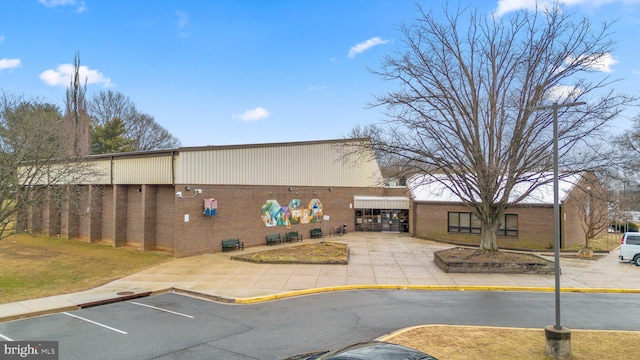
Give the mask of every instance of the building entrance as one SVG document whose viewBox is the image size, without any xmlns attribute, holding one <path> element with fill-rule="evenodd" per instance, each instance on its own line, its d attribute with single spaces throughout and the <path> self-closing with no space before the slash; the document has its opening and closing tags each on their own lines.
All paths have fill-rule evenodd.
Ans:
<svg viewBox="0 0 640 360">
<path fill-rule="evenodd" d="M 355 209 L 355 231 L 389 232 L 408 232 L 408 210 L 404 209 Z"/>
</svg>

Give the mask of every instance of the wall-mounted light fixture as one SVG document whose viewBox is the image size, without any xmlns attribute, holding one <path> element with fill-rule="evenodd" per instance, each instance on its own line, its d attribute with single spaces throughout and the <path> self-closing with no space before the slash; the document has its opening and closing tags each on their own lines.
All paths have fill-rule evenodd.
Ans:
<svg viewBox="0 0 640 360">
<path fill-rule="evenodd" d="M 137 192 L 140 192 L 138 193 L 142 192 L 142 188 L 137 188 Z"/>
<path fill-rule="evenodd" d="M 190 191 L 191 189 L 191 187 L 189 186 L 185 186 L 185 191 Z"/>
<path fill-rule="evenodd" d="M 294 188 L 290 187 L 289 186 L 288 191 L 293 191 L 293 189 Z"/>
<path fill-rule="evenodd" d="M 331 186 L 330 188 L 329 186 L 328 191 L 331 192 L 332 190 Z"/>
</svg>

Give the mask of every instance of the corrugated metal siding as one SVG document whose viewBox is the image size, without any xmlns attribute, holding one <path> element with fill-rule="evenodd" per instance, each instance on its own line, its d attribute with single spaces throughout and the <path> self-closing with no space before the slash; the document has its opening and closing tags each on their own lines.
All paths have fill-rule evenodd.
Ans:
<svg viewBox="0 0 640 360">
<path fill-rule="evenodd" d="M 361 209 L 409 209 L 410 203 L 409 198 L 403 197 L 376 197 L 354 196 L 354 208 Z"/>
<path fill-rule="evenodd" d="M 351 186 L 358 187 L 381 186 L 382 180 L 377 161 L 353 161 L 347 164 L 343 163 L 334 143 L 321 143 L 276 144 L 272 146 L 263 146 L 180 151 L 176 166 L 176 183 L 187 184 L 226 184 L 249 185 Z"/>
<path fill-rule="evenodd" d="M 90 176 L 70 182 L 84 184 L 174 184 L 212 184 L 235 185 L 325 186 L 330 187 L 374 187 L 383 186 L 383 181 L 378 164 L 373 156 L 352 159 L 345 163 L 339 152 L 340 141 L 319 141 L 313 142 L 194 148 L 182 148 L 174 152 L 129 154 L 114 154 L 113 157 L 102 156 L 87 163 L 93 169 Z"/>
<path fill-rule="evenodd" d="M 114 158 L 112 179 L 114 184 L 172 184 L 172 173 L 171 169 L 172 163 L 172 159 L 171 155 L 165 155 L 163 156 L 126 158 Z"/>
<path fill-rule="evenodd" d="M 88 177 L 79 183 L 83 184 L 110 184 L 111 178 L 111 161 L 108 159 L 100 160 L 96 160 L 86 163 L 87 169 L 90 175 Z"/>
</svg>

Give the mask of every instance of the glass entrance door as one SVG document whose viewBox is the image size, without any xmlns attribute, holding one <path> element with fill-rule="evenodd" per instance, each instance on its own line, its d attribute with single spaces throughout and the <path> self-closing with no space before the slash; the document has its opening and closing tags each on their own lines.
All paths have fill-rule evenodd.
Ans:
<svg viewBox="0 0 640 360">
<path fill-rule="evenodd" d="M 382 210 L 382 231 L 396 232 L 400 232 L 399 219 L 399 214 L 397 210 Z"/>
</svg>

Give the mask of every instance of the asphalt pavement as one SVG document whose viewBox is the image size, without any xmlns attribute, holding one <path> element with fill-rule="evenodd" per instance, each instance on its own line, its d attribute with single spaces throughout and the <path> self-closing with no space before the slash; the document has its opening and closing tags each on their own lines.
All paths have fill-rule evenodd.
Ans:
<svg viewBox="0 0 640 360">
<path fill-rule="evenodd" d="M 263 251 L 274 247 L 264 246 L 248 248 L 242 251 L 208 254 L 176 259 L 91 290 L 0 305 L 0 322 L 44 314 L 77 309 L 79 305 L 121 300 L 143 295 L 170 292 L 181 292 L 215 300 L 237 303 L 253 303 L 313 293 L 360 289 L 455 290 L 552 292 L 555 288 L 555 276 L 527 274 L 474 274 L 444 273 L 434 262 L 433 252 L 453 246 L 395 233 L 370 233 L 354 232 L 341 237 L 330 238 L 326 241 L 347 243 L 349 250 L 349 265 L 257 264 L 231 260 L 233 255 Z M 592 260 L 560 257 L 560 287 L 563 292 L 640 293 L 640 267 L 618 260 L 618 250 Z M 552 260 L 554 253 L 539 253 L 539 255 Z M 319 239 L 305 239 L 302 243 L 319 242 Z M 299 243 L 274 246 L 298 246 Z M 619 241 L 617 237 L 612 237 L 612 241 Z"/>
</svg>

